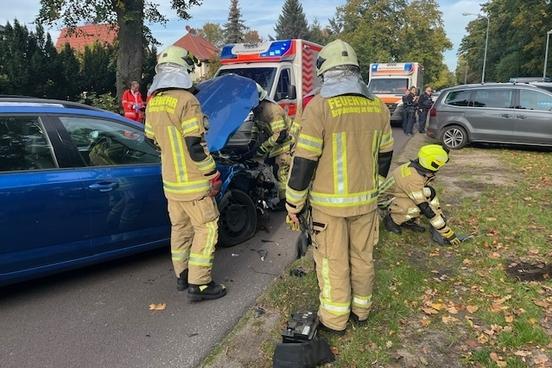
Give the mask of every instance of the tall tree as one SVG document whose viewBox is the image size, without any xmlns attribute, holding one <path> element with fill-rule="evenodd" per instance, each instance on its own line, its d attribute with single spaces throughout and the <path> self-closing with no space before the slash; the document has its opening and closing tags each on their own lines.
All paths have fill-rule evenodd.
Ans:
<svg viewBox="0 0 552 368">
<path fill-rule="evenodd" d="M 219 48 L 224 44 L 224 32 L 220 24 L 216 23 L 208 22 L 203 25 L 203 26 L 198 32 L 201 36 L 205 38 L 215 46 Z"/>
<path fill-rule="evenodd" d="M 542 76 L 543 71 L 546 34 L 552 27 L 552 6 L 549 1 L 537 0 L 490 0 L 482 6 L 485 15 L 470 22 L 466 29 L 468 34 L 462 39 L 459 55 L 468 65 L 470 72 L 467 82 L 476 82 L 481 81 L 482 65 L 487 24 L 487 16 L 489 20 L 489 41 L 486 68 L 486 80 L 504 82 L 515 76 Z M 552 63 L 548 63 L 547 76 L 552 75 Z"/>
<path fill-rule="evenodd" d="M 226 43 L 238 43 L 243 42 L 245 32 L 247 28 L 242 18 L 241 11 L 237 0 L 231 0 L 230 8 L 228 18 L 228 22 L 224 26 L 224 34 Z"/>
<path fill-rule="evenodd" d="M 302 4 L 297 0 L 286 0 L 283 6 L 282 11 L 275 27 L 276 37 L 279 39 L 302 38 L 306 38 L 309 34 L 308 24 L 303 9 Z"/>
<path fill-rule="evenodd" d="M 131 80 L 139 80 L 141 76 L 144 56 L 144 21 L 155 23 L 165 23 L 168 19 L 158 11 L 158 3 L 148 0 L 132 0 L 118 1 L 94 0 L 84 1 L 62 0 L 41 0 L 41 7 L 36 21 L 49 25 L 61 22 L 64 26 L 73 28 L 82 22 L 91 22 L 98 23 L 107 22 L 116 26 L 118 33 L 117 80 L 116 84 L 118 96 L 121 96 L 124 88 Z M 202 0 L 171 0 L 172 7 L 182 19 L 190 18 L 188 11 L 191 6 L 201 4 Z"/>
<path fill-rule="evenodd" d="M 253 44 L 262 42 L 262 39 L 258 32 L 259 31 L 257 31 L 253 29 L 248 29 L 246 33 L 244 35 L 244 42 Z"/>
<path fill-rule="evenodd" d="M 316 18 L 309 27 L 309 34 L 307 38 L 310 41 L 323 45 L 327 44 L 332 39 L 333 35 L 331 29 L 328 27 L 322 27 Z"/>
<path fill-rule="evenodd" d="M 82 56 L 81 88 L 85 91 L 90 92 L 94 92 L 99 95 L 108 92 L 114 92 L 116 75 L 115 56 L 116 52 L 113 47 L 96 42 L 94 45 L 86 47 Z M 142 79 L 140 75 L 136 80 Z M 140 71 L 143 69 L 141 65 Z"/>
<path fill-rule="evenodd" d="M 73 48 L 69 44 L 65 44 L 63 49 L 59 52 L 57 68 L 58 68 L 58 76 L 56 85 L 58 92 L 59 98 L 70 100 L 76 99 L 79 95 L 81 91 L 80 64 Z"/>
</svg>

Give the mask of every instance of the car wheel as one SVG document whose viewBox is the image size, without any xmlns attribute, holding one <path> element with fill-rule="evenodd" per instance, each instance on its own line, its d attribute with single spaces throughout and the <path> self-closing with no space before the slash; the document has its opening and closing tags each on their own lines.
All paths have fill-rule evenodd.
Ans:
<svg viewBox="0 0 552 368">
<path fill-rule="evenodd" d="M 460 149 L 464 147 L 468 142 L 468 136 L 466 130 L 460 126 L 456 125 L 452 125 L 454 126 L 449 126 L 444 129 L 441 136 L 441 141 L 443 145 L 449 149 Z"/>
<path fill-rule="evenodd" d="M 222 247 L 230 247 L 241 243 L 249 239 L 255 235 L 257 224 L 257 213 L 255 205 L 249 195 L 242 191 L 238 190 L 231 190 L 223 201 L 223 205 L 220 209 L 219 230 L 219 245 Z"/>
</svg>

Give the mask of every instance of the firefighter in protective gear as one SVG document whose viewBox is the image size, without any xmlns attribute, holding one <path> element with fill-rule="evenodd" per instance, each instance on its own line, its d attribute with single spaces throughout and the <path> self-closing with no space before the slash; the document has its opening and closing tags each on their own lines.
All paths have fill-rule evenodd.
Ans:
<svg viewBox="0 0 552 368">
<path fill-rule="evenodd" d="M 259 104 L 253 111 L 255 123 L 253 129 L 253 140 L 257 142 L 255 157 L 265 160 L 273 167 L 274 175 L 278 181 L 280 197 L 283 201 L 285 197 L 286 184 L 291 158 L 290 154 L 292 142 L 292 138 L 289 133 L 289 124 L 287 115 L 284 109 L 277 103 L 268 99 L 266 90 L 257 84 L 259 95 Z M 259 143 L 258 140 L 264 140 Z"/>
<path fill-rule="evenodd" d="M 219 298 L 227 294 L 224 286 L 213 281 L 211 275 L 215 247 L 218 236 L 218 209 L 214 198 L 220 188 L 220 175 L 216 168 L 215 161 L 206 148 L 204 137 L 206 123 L 198 101 L 189 90 L 193 85 L 188 72 L 193 69 L 193 60 L 185 49 L 173 45 L 161 53 L 156 69 L 156 74 L 150 90 L 152 96 L 146 110 L 145 132 L 147 137 L 154 140 L 161 149 L 163 187 L 168 203 L 168 210 L 172 226 L 171 235 L 171 252 L 174 269 L 177 276 L 177 289 L 182 290 L 188 289 L 189 300 L 196 301 Z"/>
<path fill-rule="evenodd" d="M 385 104 L 376 97 L 371 95 L 361 77 L 356 54 L 350 45 L 338 39 L 330 43 L 321 50 L 317 62 L 317 70 L 323 81 L 320 91 L 307 105 L 301 116 L 301 127 L 296 146 L 286 192 L 286 205 L 288 212 L 288 221 L 298 223 L 298 213 L 312 210 L 314 255 L 320 291 L 320 305 L 318 313 L 321 322 L 325 327 L 335 331 L 344 331 L 349 318 L 360 323 L 366 321 L 371 307 L 374 275 L 373 248 L 378 242 L 378 218 L 376 208 L 378 189 L 378 177 L 387 175 L 391 163 L 393 144 L 389 112 Z M 310 209 L 305 207 L 306 203 L 310 204 Z"/>
<path fill-rule="evenodd" d="M 388 196 L 392 198 L 386 215 L 384 219 L 384 225 L 387 230 L 398 234 L 402 232 L 400 227 L 409 228 L 416 231 L 424 231 L 415 221 L 422 215 L 427 217 L 433 229 L 450 244 L 457 245 L 461 242 L 451 228 L 447 225 L 446 220 L 441 210 L 435 190 L 430 185 L 436 173 L 449 159 L 448 153 L 442 146 L 435 144 L 422 146 L 418 154 L 418 159 L 397 167 L 383 184 L 383 188 Z"/>
</svg>

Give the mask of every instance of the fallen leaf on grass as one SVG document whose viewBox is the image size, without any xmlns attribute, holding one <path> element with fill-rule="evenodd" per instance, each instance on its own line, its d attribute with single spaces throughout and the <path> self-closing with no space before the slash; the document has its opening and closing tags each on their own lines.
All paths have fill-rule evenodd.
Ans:
<svg viewBox="0 0 552 368">
<path fill-rule="evenodd" d="M 479 343 L 484 344 L 488 342 L 489 340 L 489 339 L 485 334 L 481 334 L 477 339 Z"/>
<path fill-rule="evenodd" d="M 502 359 L 497 353 L 493 352 L 489 354 L 491 359 L 492 360 L 496 363 L 498 367 L 506 367 L 507 365 L 508 364 L 504 361 Z"/>
<path fill-rule="evenodd" d="M 442 318 L 442 322 L 446 324 L 449 324 L 460 321 L 456 318 L 451 316 L 443 316 Z"/>
<path fill-rule="evenodd" d="M 469 313 L 475 313 L 479 308 L 478 306 L 472 305 L 468 305 L 466 308 Z"/>
<path fill-rule="evenodd" d="M 420 325 L 423 327 L 427 327 L 431 324 L 431 320 L 429 318 L 423 317 L 420 321 Z"/>
<path fill-rule="evenodd" d="M 149 306 L 149 310 L 152 311 L 162 311 L 166 309 L 166 304 L 164 303 L 160 304 L 150 304 Z"/>
<path fill-rule="evenodd" d="M 539 253 L 539 249 L 535 248 L 531 248 L 528 250 L 529 254 L 534 255 L 538 255 Z"/>
<path fill-rule="evenodd" d="M 427 315 L 432 315 L 440 313 L 438 311 L 432 308 L 428 307 L 423 307 L 422 309 L 424 313 L 429 314 Z"/>
<path fill-rule="evenodd" d="M 394 345 L 393 344 L 392 342 L 388 340 L 386 343 L 386 347 L 389 348 L 390 348 Z"/>
<path fill-rule="evenodd" d="M 498 219 L 494 217 L 487 217 L 486 220 L 492 222 L 490 221 L 495 221 Z"/>
<path fill-rule="evenodd" d="M 514 319 L 513 315 L 508 315 L 506 316 L 505 317 L 505 321 L 508 323 L 513 323 Z"/>
<path fill-rule="evenodd" d="M 454 306 L 450 306 L 452 307 L 447 308 L 447 311 L 451 314 L 458 314 L 458 309 Z"/>
<path fill-rule="evenodd" d="M 526 357 L 532 354 L 530 351 L 526 351 L 520 350 L 514 353 L 514 355 L 521 357 Z"/>
<path fill-rule="evenodd" d="M 533 363 L 536 365 L 543 365 L 549 361 L 549 359 L 546 354 L 540 353 L 533 357 Z"/>
<path fill-rule="evenodd" d="M 500 258 L 500 254 L 497 252 L 494 252 L 490 253 L 488 257 L 492 259 L 498 259 Z"/>
<path fill-rule="evenodd" d="M 442 309 L 444 307 L 443 303 L 431 303 L 430 307 L 438 311 Z"/>
<path fill-rule="evenodd" d="M 339 351 L 337 347 L 333 346 L 331 346 L 330 349 L 334 355 L 337 355 L 335 356 L 339 355 Z"/>
</svg>

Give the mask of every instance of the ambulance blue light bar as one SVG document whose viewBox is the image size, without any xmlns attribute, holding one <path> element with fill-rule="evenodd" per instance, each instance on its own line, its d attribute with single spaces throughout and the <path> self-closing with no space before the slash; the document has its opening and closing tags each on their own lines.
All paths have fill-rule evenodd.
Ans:
<svg viewBox="0 0 552 368">
<path fill-rule="evenodd" d="M 262 57 L 277 57 L 285 55 L 289 50 L 291 48 L 292 42 L 291 40 L 285 40 L 281 41 L 273 41 L 267 51 L 260 53 L 261 58 Z"/>
</svg>

